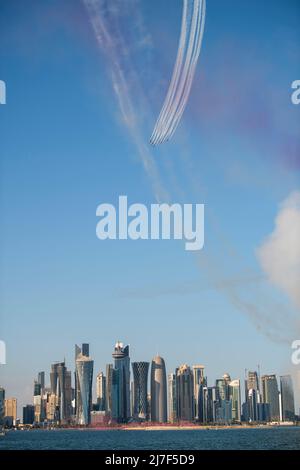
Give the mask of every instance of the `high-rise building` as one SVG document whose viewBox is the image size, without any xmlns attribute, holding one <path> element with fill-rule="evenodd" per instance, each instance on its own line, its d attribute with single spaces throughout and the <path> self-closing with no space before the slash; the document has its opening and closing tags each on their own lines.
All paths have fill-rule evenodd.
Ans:
<svg viewBox="0 0 300 470">
<path fill-rule="evenodd" d="M 115 375 L 118 381 L 118 402 L 116 407 L 117 413 L 116 419 L 120 422 L 127 422 L 130 417 L 130 368 L 129 345 L 125 346 L 120 342 L 118 341 L 115 346 L 112 356 L 114 360 L 114 369 L 118 371 L 117 375 Z"/>
<path fill-rule="evenodd" d="M 112 384 L 113 364 L 107 364 L 106 367 L 106 411 L 108 415 L 112 415 L 113 401 Z"/>
<path fill-rule="evenodd" d="M 252 388 L 248 390 L 248 402 L 247 400 L 248 406 L 248 420 L 251 422 L 255 422 L 258 420 L 257 411 L 257 407 L 258 399 L 257 401 L 258 394 L 258 390 L 256 389 L 252 389 Z"/>
<path fill-rule="evenodd" d="M 194 365 L 193 368 L 193 384 L 194 390 L 193 388 L 194 408 L 194 413 L 195 419 L 199 419 L 199 412 L 198 408 L 199 400 L 199 395 L 200 385 L 206 386 L 206 380 L 204 376 L 204 366 L 202 365 Z"/>
<path fill-rule="evenodd" d="M 5 413 L 5 389 L 1 387 L 0 388 L 0 426 L 3 425 Z"/>
<path fill-rule="evenodd" d="M 263 375 L 261 378 L 262 403 L 269 403 L 269 416 L 272 421 L 279 421 L 280 417 L 279 404 L 279 393 L 277 380 L 276 375 L 272 374 L 273 375 Z"/>
<path fill-rule="evenodd" d="M 229 384 L 229 397 L 231 401 L 232 405 L 232 420 L 236 422 L 240 422 L 241 420 L 241 398 L 240 385 L 240 381 L 241 380 L 237 379 L 236 380 L 232 380 Z"/>
<path fill-rule="evenodd" d="M 72 410 L 72 399 L 71 376 L 71 372 L 67 370 L 67 367 L 65 366 L 65 362 L 58 362 L 53 364 L 52 363 L 50 375 L 51 394 L 57 396 L 57 401 L 56 406 L 58 406 L 59 412 L 59 421 L 62 423 L 66 423 L 70 421 Z"/>
<path fill-rule="evenodd" d="M 256 371 L 248 371 L 248 374 L 245 385 L 246 400 L 247 402 L 248 397 L 248 393 L 250 389 L 257 390 L 255 391 L 259 392 L 259 382 L 258 375 Z M 259 393 L 256 393 L 256 397 L 258 394 Z"/>
<path fill-rule="evenodd" d="M 172 423 L 174 423 L 177 419 L 177 408 L 176 387 L 176 376 L 173 372 L 168 375 L 168 420 Z"/>
<path fill-rule="evenodd" d="M 58 399 L 57 395 L 50 392 L 50 393 L 47 394 L 46 405 L 46 415 L 47 421 L 54 422 L 60 421 L 59 420 L 59 410 Z"/>
<path fill-rule="evenodd" d="M 98 410 L 101 411 L 105 411 L 106 407 L 106 378 L 103 372 L 99 372 L 96 378 L 96 391 Z"/>
<path fill-rule="evenodd" d="M 133 409 L 133 415 L 135 419 L 146 420 L 147 416 L 147 402 L 148 380 L 149 362 L 133 362 L 132 365 L 134 382 L 133 395 L 133 400 L 134 404 Z"/>
<path fill-rule="evenodd" d="M 210 423 L 215 423 L 216 421 L 216 412 L 218 404 L 217 398 L 216 387 L 208 387 L 207 392 L 207 422 Z"/>
<path fill-rule="evenodd" d="M 29 404 L 23 407 L 23 424 L 29 424 L 29 425 L 34 423 L 34 418 L 35 414 L 34 410 L 34 406 Z"/>
<path fill-rule="evenodd" d="M 153 358 L 151 365 L 151 420 L 154 422 L 167 422 L 167 394 L 166 371 L 165 362 L 163 358 L 159 356 Z"/>
<path fill-rule="evenodd" d="M 4 410 L 5 418 L 10 418 L 14 425 L 17 419 L 17 399 L 15 398 L 7 398 L 6 400 L 5 398 L 4 404 L 5 412 Z"/>
<path fill-rule="evenodd" d="M 285 421 L 293 421 L 295 418 L 295 408 L 294 395 L 293 384 L 292 379 L 290 375 L 286 375 L 284 376 L 280 376 L 280 386 L 281 398 L 282 420 Z"/>
<path fill-rule="evenodd" d="M 42 391 L 45 387 L 45 373 L 46 372 L 42 371 L 38 373 L 38 379 L 37 381 L 41 386 Z"/>
<path fill-rule="evenodd" d="M 179 420 L 187 421 L 191 421 L 193 418 L 194 406 L 193 393 L 194 389 L 193 384 L 193 374 L 189 366 L 185 364 L 176 369 L 176 384 L 177 406 L 177 416 Z"/>
<path fill-rule="evenodd" d="M 77 350 L 76 365 L 76 379 L 77 385 L 76 398 L 76 418 L 77 424 L 82 425 L 86 425 L 90 424 L 90 419 L 92 407 L 92 390 L 93 368 L 93 361 L 90 357 L 83 354 Z M 85 353 L 87 350 L 85 348 Z"/>
<path fill-rule="evenodd" d="M 270 404 L 268 403 L 260 402 L 262 403 L 257 403 L 257 421 L 260 422 L 266 422 L 270 421 Z"/>
<path fill-rule="evenodd" d="M 208 402 L 209 398 L 208 391 L 208 387 L 202 384 L 199 386 L 198 393 L 198 408 L 197 406 L 198 411 L 198 415 L 197 420 L 201 423 L 203 424 L 208 422 L 208 409 L 209 407 Z"/>
</svg>

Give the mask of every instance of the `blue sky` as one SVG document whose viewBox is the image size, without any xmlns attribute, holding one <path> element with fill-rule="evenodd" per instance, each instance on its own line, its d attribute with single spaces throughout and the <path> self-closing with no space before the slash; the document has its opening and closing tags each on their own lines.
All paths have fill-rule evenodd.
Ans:
<svg viewBox="0 0 300 470">
<path fill-rule="evenodd" d="M 181 363 L 204 363 L 210 384 L 225 372 L 242 379 L 245 368 L 253 369 L 259 364 L 265 373 L 297 373 L 290 362 L 291 351 L 290 342 L 300 336 L 293 323 L 299 312 L 285 292 L 268 283 L 256 256 L 256 250 L 273 230 L 279 204 L 299 187 L 299 108 L 291 103 L 291 82 L 299 77 L 299 1 L 269 1 L 208 0 L 204 40 L 190 99 L 181 123 L 172 141 L 158 148 L 149 148 L 163 188 L 173 202 L 206 203 L 205 249 L 196 255 L 186 252 L 181 241 L 101 241 L 96 238 L 96 206 L 102 202 L 117 203 L 118 195 L 127 194 L 129 202 L 154 203 L 153 181 L 145 171 L 132 134 L 122 119 L 118 100 L 112 86 L 111 58 L 97 44 L 86 10 L 80 1 L 2 1 L 0 50 L 1 58 L 0 79 L 5 80 L 7 88 L 7 104 L 0 107 L 1 204 L 1 301 L 0 336 L 7 344 L 7 366 L 1 366 L 1 382 L 9 396 L 17 396 L 20 404 L 31 401 L 33 379 L 39 370 L 48 371 L 51 363 L 64 358 L 73 370 L 74 343 L 90 342 L 96 372 L 110 362 L 114 343 L 118 339 L 130 344 L 132 360 L 149 360 L 158 352 L 165 358 L 168 372 Z M 128 80 L 128 91 L 139 124 L 133 133 L 147 143 L 166 92 L 177 50 L 182 4 L 180 0 L 128 1 L 121 3 L 115 0 L 115 24 L 107 24 L 111 33 L 118 26 L 126 53 L 118 57 Z M 250 314 L 245 307 L 250 297 L 256 313 Z M 286 317 L 283 341 L 280 320 L 281 314 Z M 269 313 L 274 311 L 267 320 L 261 312 L 262 303 Z"/>
</svg>

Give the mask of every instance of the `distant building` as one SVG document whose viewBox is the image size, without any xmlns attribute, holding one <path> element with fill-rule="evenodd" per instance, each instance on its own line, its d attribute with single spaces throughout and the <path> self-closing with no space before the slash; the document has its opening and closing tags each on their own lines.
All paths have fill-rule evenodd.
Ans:
<svg viewBox="0 0 300 470">
<path fill-rule="evenodd" d="M 262 393 L 262 403 L 269 404 L 269 416 L 271 421 L 279 421 L 280 417 L 279 402 L 279 393 L 277 380 L 276 375 L 272 374 L 273 375 L 264 375 L 261 377 Z"/>
<path fill-rule="evenodd" d="M 11 421 L 13 425 L 14 423 L 15 425 L 17 418 L 17 399 L 15 398 L 6 398 L 4 402 L 4 409 L 5 407 L 4 414 L 5 416 L 4 421 Z"/>
<path fill-rule="evenodd" d="M 280 376 L 280 387 L 281 397 L 282 419 L 284 421 L 293 421 L 295 418 L 295 408 L 294 395 L 293 384 L 292 379 L 290 375 Z"/>
<path fill-rule="evenodd" d="M 216 411 L 218 404 L 217 398 L 216 387 L 208 387 L 207 390 L 207 422 L 210 423 L 215 423 L 216 421 Z"/>
<path fill-rule="evenodd" d="M 202 365 L 194 365 L 192 369 L 193 369 L 193 387 L 194 407 L 194 413 L 195 419 L 199 419 L 198 403 L 199 401 L 199 390 L 201 385 L 205 386 L 206 384 L 206 380 L 204 376 L 204 366 Z"/>
<path fill-rule="evenodd" d="M 271 417 L 270 416 L 270 405 L 269 403 L 265 403 L 261 402 L 263 403 L 257 403 L 257 421 L 263 423 L 261 422 L 266 422 L 270 421 Z"/>
<path fill-rule="evenodd" d="M 240 381 L 241 380 L 237 379 L 236 380 L 232 380 L 229 384 L 229 397 L 231 401 L 232 405 L 232 420 L 235 422 L 240 422 L 241 420 L 241 396 L 240 385 Z"/>
<path fill-rule="evenodd" d="M 90 425 L 90 415 L 92 408 L 92 390 L 93 368 L 93 361 L 90 357 L 83 354 L 77 346 L 76 353 L 76 420 L 77 424 L 82 425 Z M 82 351 L 86 353 L 88 352 L 88 345 L 83 345 Z"/>
<path fill-rule="evenodd" d="M 96 391 L 98 410 L 101 411 L 105 411 L 106 407 L 106 378 L 103 372 L 101 372 L 97 375 L 96 382 Z"/>
<path fill-rule="evenodd" d="M 258 420 L 257 411 L 257 404 L 258 390 L 256 389 L 249 389 L 248 394 L 248 420 L 251 422 L 255 422 Z"/>
<path fill-rule="evenodd" d="M 103 426 L 108 424 L 108 417 L 105 411 L 92 411 L 91 414 L 91 426 Z"/>
<path fill-rule="evenodd" d="M 134 402 L 133 411 L 133 417 L 137 420 L 146 420 L 147 416 L 148 406 L 147 402 L 148 380 L 149 362 L 133 362 L 132 365 L 134 382 L 133 387 L 133 404 Z"/>
<path fill-rule="evenodd" d="M 168 376 L 168 420 L 172 423 L 174 423 L 177 419 L 177 407 L 176 386 L 176 377 L 174 373 L 170 373 Z"/>
<path fill-rule="evenodd" d="M 41 389 L 44 390 L 45 386 L 45 373 L 46 372 L 42 371 L 38 373 L 38 380 L 37 380 L 40 385 L 41 385 Z"/>
<path fill-rule="evenodd" d="M 23 424 L 25 424 L 30 425 L 34 423 L 34 414 L 35 416 L 34 410 L 34 406 L 29 404 L 23 407 Z"/>
<path fill-rule="evenodd" d="M 151 366 L 151 420 L 154 422 L 167 422 L 167 392 L 166 373 L 166 369 L 164 360 L 161 356 L 157 356 L 153 358 Z"/>
<path fill-rule="evenodd" d="M 117 379 L 117 387 L 118 391 L 117 398 L 117 403 L 115 408 L 116 412 L 116 419 L 120 422 L 127 422 L 130 417 L 130 367 L 129 346 L 124 346 L 122 342 L 117 342 L 114 349 L 112 356 L 114 360 L 114 368 L 117 372 L 114 377 Z"/>
<path fill-rule="evenodd" d="M 59 409 L 59 420 L 62 424 L 70 422 L 72 411 L 72 397 L 71 376 L 71 372 L 67 370 L 67 367 L 65 366 L 65 362 L 58 362 L 53 364 L 52 363 L 50 375 L 51 394 L 57 396 L 57 405 Z"/>
<path fill-rule="evenodd" d="M 177 416 L 179 420 L 188 421 L 192 421 L 193 419 L 194 406 L 193 391 L 194 390 L 193 383 L 193 374 L 189 366 L 185 364 L 176 369 L 176 384 L 177 406 Z"/>
<path fill-rule="evenodd" d="M 258 375 L 256 371 L 248 371 L 247 378 L 245 382 L 245 390 L 246 402 L 247 402 L 249 394 L 250 393 L 248 393 L 250 389 L 256 390 L 256 396 L 258 396 L 259 390 L 259 380 Z"/>
</svg>

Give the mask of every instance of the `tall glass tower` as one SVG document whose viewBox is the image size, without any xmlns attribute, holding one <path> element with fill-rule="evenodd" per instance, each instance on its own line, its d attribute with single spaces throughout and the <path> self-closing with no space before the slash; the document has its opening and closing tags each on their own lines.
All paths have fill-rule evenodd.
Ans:
<svg viewBox="0 0 300 470">
<path fill-rule="evenodd" d="M 194 408 L 193 385 L 193 374 L 189 366 L 185 364 L 176 369 L 176 383 L 177 405 L 177 416 L 179 420 L 187 421 L 191 421 L 194 416 Z"/>
<path fill-rule="evenodd" d="M 135 419 L 145 420 L 147 417 L 147 400 L 148 380 L 149 362 L 133 362 L 132 365 L 134 381 L 133 390 L 133 414 Z"/>
<path fill-rule="evenodd" d="M 152 360 L 151 369 L 151 420 L 154 422 L 167 422 L 167 393 L 166 372 L 165 363 L 163 357 L 157 356 Z"/>
<path fill-rule="evenodd" d="M 293 421 L 295 418 L 295 410 L 294 395 L 293 384 L 292 379 L 290 375 L 280 376 L 281 403 L 282 413 L 282 421 Z"/>
<path fill-rule="evenodd" d="M 93 361 L 90 357 L 83 354 L 77 346 L 76 349 L 76 414 L 76 418 L 77 424 L 84 425 L 90 424 L 90 416 L 92 405 L 92 389 L 93 367 Z"/>
<path fill-rule="evenodd" d="M 262 397 L 263 403 L 268 403 L 270 406 L 270 419 L 273 421 L 279 421 L 280 417 L 279 404 L 279 393 L 277 380 L 276 375 L 272 374 L 273 375 L 264 375 L 261 377 L 262 393 Z"/>
<path fill-rule="evenodd" d="M 129 347 L 128 345 L 124 347 L 123 343 L 117 342 L 114 349 L 112 356 L 114 360 L 114 367 L 116 371 L 118 371 L 117 375 L 118 381 L 118 402 L 116 407 L 117 411 L 116 419 L 120 422 L 127 422 L 130 417 L 130 366 Z"/>
</svg>

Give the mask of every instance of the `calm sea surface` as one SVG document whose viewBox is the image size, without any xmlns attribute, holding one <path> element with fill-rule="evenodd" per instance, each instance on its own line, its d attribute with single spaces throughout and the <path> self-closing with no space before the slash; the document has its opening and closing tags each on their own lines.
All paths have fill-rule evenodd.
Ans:
<svg viewBox="0 0 300 470">
<path fill-rule="evenodd" d="M 156 431 L 133 431 L 111 430 L 55 430 L 11 431 L 7 433 L 5 437 L 0 437 L 0 449 L 23 449 L 36 450 L 41 449 L 45 450 L 52 449 L 94 449 L 117 450 L 126 449 L 169 450 L 176 449 L 180 450 L 225 449 L 300 449 L 300 427 L 277 427 L 269 429 L 230 429 L 208 430 L 178 430 Z"/>
</svg>

